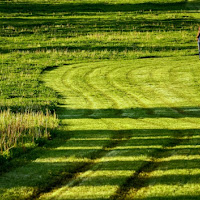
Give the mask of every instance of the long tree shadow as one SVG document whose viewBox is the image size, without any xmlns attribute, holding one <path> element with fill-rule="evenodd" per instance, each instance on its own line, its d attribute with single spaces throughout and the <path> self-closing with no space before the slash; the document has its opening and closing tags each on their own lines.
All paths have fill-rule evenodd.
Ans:
<svg viewBox="0 0 200 200">
<path fill-rule="evenodd" d="M 177 195 L 175 196 L 165 197 L 161 196 L 149 197 L 145 198 L 145 200 L 199 200 L 199 196 L 195 195 Z M 89 195 L 88 194 L 87 199 L 100 200 L 110 200 L 110 198 L 102 197 L 104 198 L 97 198 L 99 197 L 95 198 L 93 195 Z M 65 196 L 64 198 L 58 198 L 61 200 L 66 200 Z M 67 200 L 74 200 L 74 198 L 67 198 Z M 126 198 L 126 200 L 133 200 L 133 198 Z M 79 200 L 84 200 L 81 198 L 75 198 Z M 141 200 L 141 199 L 142 198 L 138 199 Z"/>
<path fill-rule="evenodd" d="M 196 138 L 200 133 L 200 129 L 173 130 L 163 129 L 133 129 L 131 130 L 121 130 L 117 131 L 113 130 L 91 130 L 73 131 L 69 133 L 70 139 L 64 144 L 57 149 L 48 149 L 42 152 L 39 159 L 22 167 L 2 175 L 0 178 L 0 193 L 2 194 L 6 193 L 9 189 L 25 187 L 34 187 L 36 192 L 33 196 L 41 192 L 44 192 L 57 185 L 64 179 L 66 183 L 74 178 L 76 174 L 89 170 L 97 174 L 96 176 L 88 177 L 85 179 L 80 179 L 70 187 L 76 187 L 81 183 L 81 187 L 95 187 L 107 185 L 110 186 L 121 186 L 128 179 L 129 175 L 121 175 L 122 171 L 127 172 L 136 172 L 148 164 L 151 157 L 157 158 L 159 153 L 163 159 L 171 156 L 171 150 L 170 149 L 163 151 L 163 147 L 168 145 L 181 147 L 176 152 L 177 159 L 170 160 L 161 162 L 159 169 L 164 171 L 171 170 L 176 170 L 185 169 L 183 170 L 199 169 L 199 165 L 200 159 L 197 158 L 193 159 L 188 158 L 189 155 L 194 156 L 198 156 L 199 149 L 193 147 L 200 142 L 200 138 Z M 164 175 L 166 174 L 154 178 L 154 184 L 162 185 L 183 184 L 190 183 L 195 184 L 199 184 L 199 174 L 194 175 L 178 174 Z M 190 140 L 190 144 L 187 148 L 186 144 L 189 140 L 188 137 L 194 137 L 194 141 Z M 98 175 L 102 171 L 104 176 Z M 93 199 L 98 199 L 94 194 Z M 108 139 L 108 135 L 111 135 L 110 139 Z M 179 157 L 185 155 L 185 158 Z M 43 184 L 45 180 L 47 184 Z M 38 188 L 41 184 L 42 188 Z M 51 162 L 47 161 L 49 158 Z M 182 141 L 180 142 L 180 137 Z M 110 175 L 112 171 L 112 176 Z"/>
<path fill-rule="evenodd" d="M 73 45 L 65 46 L 49 46 L 34 48 L 23 48 L 5 49 L 1 49 L 0 47 L 0 53 L 9 53 L 14 51 L 21 52 L 46 52 L 50 50 L 51 51 L 55 50 L 60 51 L 74 52 L 75 51 L 85 51 L 85 50 L 89 52 L 96 51 L 115 51 L 119 52 L 128 51 L 147 51 L 151 52 L 168 51 L 178 51 L 190 49 L 196 49 L 196 47 L 194 46 L 150 46 L 146 46 L 142 47 L 138 45 L 135 44 L 135 43 L 129 46 L 127 45 L 128 46 L 119 45 L 116 43 L 118 45 L 110 46 L 107 45 L 103 46 L 95 47 L 86 45 L 82 46 L 71 46 Z"/>
<path fill-rule="evenodd" d="M 184 0 L 180 2 L 168 3 L 154 3 L 150 2 L 144 3 L 135 3 L 137 4 L 131 3 L 118 4 L 106 3 L 73 3 L 54 4 L 30 3 L 16 3 L 5 1 L 7 2 L 2 2 L 0 8 L 0 12 L 5 13 L 31 13 L 35 15 L 40 15 L 56 13 L 68 12 L 72 13 L 81 12 L 122 12 L 143 11 L 150 11 L 148 10 L 155 11 L 173 11 L 191 10 L 196 7 L 199 6 L 199 2 L 197 1 L 188 2 Z"/>
<path fill-rule="evenodd" d="M 165 196 L 158 196 L 148 197 L 144 199 L 146 200 L 199 200 L 199 195 L 177 195 L 173 196 L 167 196 L 169 197 Z M 132 198 L 126 198 L 126 200 L 132 200 Z M 94 199 L 97 200 L 101 200 L 99 199 Z"/>
<path fill-rule="evenodd" d="M 164 107 L 144 108 L 137 108 L 117 109 L 74 109 L 58 108 L 59 118 L 64 119 L 80 119 L 89 118 L 93 119 L 108 118 L 130 118 L 134 119 L 145 118 L 182 118 L 186 117 L 195 118 L 199 118 L 200 116 L 200 107 L 194 107 L 190 106 L 192 107 Z"/>
<path fill-rule="evenodd" d="M 35 32 L 48 35 L 49 34 L 57 35 L 57 37 L 75 37 L 73 33 L 78 33 L 82 35 L 87 35 L 88 33 L 99 32 L 106 32 L 119 31 L 128 32 L 132 31 L 145 32 L 152 31 L 156 32 L 165 31 L 191 30 L 191 27 L 198 26 L 196 19 L 191 18 L 186 15 L 182 17 L 174 19 L 162 19 L 158 20 L 154 19 L 133 19 L 132 17 L 120 18 L 120 20 L 113 16 L 107 19 L 99 17 L 93 16 L 92 18 L 72 17 L 64 19 L 56 19 L 52 18 L 48 19 L 24 19 L 18 18 L 0 19 L 1 29 L 1 37 L 10 36 L 15 37 L 24 35 L 25 36 L 35 34 Z"/>
</svg>

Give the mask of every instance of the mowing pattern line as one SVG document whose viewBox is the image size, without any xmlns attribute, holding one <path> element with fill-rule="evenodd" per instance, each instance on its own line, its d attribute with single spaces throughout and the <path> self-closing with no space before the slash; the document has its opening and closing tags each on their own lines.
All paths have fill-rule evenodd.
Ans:
<svg viewBox="0 0 200 200">
<path fill-rule="evenodd" d="M 173 138 L 161 149 L 157 149 L 152 155 L 151 161 L 150 161 L 146 163 L 140 168 L 130 177 L 129 177 L 123 185 L 116 191 L 115 195 L 112 196 L 111 199 L 119 200 L 126 199 L 127 195 L 130 190 L 130 189 L 134 190 L 134 193 L 132 191 L 132 196 L 140 189 L 147 185 L 148 185 L 147 181 L 150 173 L 156 170 L 161 163 L 163 158 L 169 157 L 170 155 L 169 149 L 174 147 L 180 144 L 183 140 L 183 135 L 181 131 L 175 130 L 177 131 L 173 131 L 174 133 L 174 138 Z"/>
<path fill-rule="evenodd" d="M 167 58 L 171 59 L 172 65 L 168 67 L 167 59 L 149 59 L 144 66 L 144 61 L 137 60 L 133 61 L 92 63 L 75 65 L 67 68 L 62 77 L 65 87 L 69 89 L 68 93 L 62 93 L 63 96 L 67 96 L 75 91 L 81 96 L 72 98 L 73 101 L 66 97 L 66 101 L 71 108 L 67 110 L 68 116 L 63 118 L 63 123 L 70 124 L 69 129 L 74 131 L 79 130 L 87 131 L 88 129 L 92 132 L 105 129 L 100 125 L 102 121 L 106 124 L 106 129 L 112 131 L 114 135 L 110 137 L 110 142 L 92 156 L 92 162 L 85 167 L 84 170 L 77 171 L 71 180 L 67 180 L 50 192 L 40 196 L 40 199 L 88 199 L 92 198 L 97 199 L 133 199 L 137 192 L 147 187 L 151 174 L 162 166 L 163 161 L 175 153 L 173 149 L 190 142 L 197 131 L 198 135 L 199 122 L 197 99 L 199 99 L 192 82 L 184 82 L 187 73 L 191 74 L 189 68 L 184 65 L 184 67 L 177 66 L 177 61 L 172 58 Z M 145 138 L 149 138 L 153 141 L 147 143 L 139 141 L 141 135 L 145 142 Z M 116 177 L 108 174 L 115 169 Z M 124 177 L 120 176 L 121 168 L 126 174 Z M 104 185 L 111 181 L 110 186 L 105 190 Z M 180 83 L 184 84 L 184 91 L 179 87 Z M 86 96 L 87 99 L 81 102 L 81 98 Z M 121 178 L 116 182 L 117 173 Z M 160 140 L 153 140 L 153 138 L 164 138 Z M 101 178 L 101 173 L 105 173 L 105 177 Z M 189 80 L 193 80 L 192 74 Z M 59 81 L 55 88 L 59 87 Z M 173 73 L 178 75 L 172 77 Z M 51 76 L 57 72 L 52 72 Z M 189 129 L 194 129 L 194 133 Z M 190 99 L 191 95 L 195 98 Z M 145 157 L 140 158 L 141 154 Z M 130 161 L 133 159 L 138 161 Z M 129 158 L 128 155 L 133 156 Z M 79 193 L 79 195 L 73 195 Z"/>
<path fill-rule="evenodd" d="M 100 150 L 93 152 L 89 155 L 90 159 L 88 162 L 84 162 L 73 168 L 73 170 L 68 173 L 62 173 L 62 176 L 60 176 L 50 185 L 43 190 L 40 190 L 35 193 L 30 197 L 27 199 L 35 199 L 39 198 L 42 193 L 46 193 L 52 191 L 52 189 L 57 189 L 62 186 L 66 184 L 70 184 L 70 188 L 71 187 L 78 185 L 81 181 L 79 178 L 79 176 L 89 170 L 95 165 L 96 161 L 110 152 L 114 148 L 121 143 L 125 142 L 126 141 L 130 138 L 130 134 L 126 134 L 128 133 L 122 131 L 118 131 L 116 135 L 115 133 L 111 139 L 110 137 L 109 143 L 108 143 L 104 146 Z"/>
<path fill-rule="evenodd" d="M 199 174 L 199 167 L 200 117 L 199 110 L 200 95 L 196 92 L 198 86 L 196 82 L 198 76 L 191 71 L 199 69 L 193 56 L 187 61 L 188 57 L 179 59 L 173 58 L 162 58 L 128 61 L 109 61 L 71 65 L 66 65 L 45 73 L 43 79 L 48 87 L 52 88 L 60 94 L 62 100 L 57 112 L 63 124 L 57 132 L 58 139 L 62 141 L 53 148 L 43 149 L 41 154 L 35 160 L 31 160 L 28 164 L 17 168 L 3 174 L 0 178 L 0 194 L 2 199 L 8 200 L 16 198 L 20 199 L 22 193 L 27 193 L 22 199 L 38 199 L 43 200 L 56 199 L 60 200 L 85 199 L 92 199 L 97 200 L 104 199 L 160 199 L 164 200 L 167 194 L 170 200 L 173 193 L 179 198 L 181 193 L 187 197 L 192 191 L 183 188 L 188 187 L 191 181 L 196 193 L 192 197 L 200 196 L 199 183 L 194 181 L 195 177 L 188 174 Z M 46 181 L 46 185 L 40 185 L 41 179 Z M 177 179 L 173 174 L 180 173 Z M 167 65 L 170 59 L 171 66 Z M 189 77 L 189 81 L 184 81 Z"/>
</svg>

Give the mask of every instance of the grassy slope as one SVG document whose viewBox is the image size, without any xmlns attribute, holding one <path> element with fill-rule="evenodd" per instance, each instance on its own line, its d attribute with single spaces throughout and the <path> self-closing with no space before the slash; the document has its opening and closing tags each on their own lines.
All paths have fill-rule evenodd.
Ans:
<svg viewBox="0 0 200 200">
<path fill-rule="evenodd" d="M 152 4 L 147 1 L 119 1 L 106 2 L 102 1 L 72 1 L 56 3 L 48 1 L 47 5 L 39 1 L 28 1 L 22 5 L 10 2 L 2 3 L 0 10 L 4 17 L 1 28 L 1 33 L 4 39 L 1 43 L 2 66 L 15 63 L 11 69 L 15 69 L 16 63 L 20 62 L 17 69 L 27 65 L 30 70 L 33 62 L 40 70 L 38 74 L 45 68 L 65 65 L 45 75 L 44 79 L 49 87 L 54 89 L 63 97 L 58 112 L 63 124 L 59 131 L 57 140 L 50 146 L 36 150 L 35 156 L 29 160 L 25 155 L 23 165 L 1 175 L 0 180 L 0 193 L 3 199 L 14 199 L 37 198 L 41 192 L 52 191 L 41 196 L 40 199 L 141 199 L 198 199 L 200 194 L 199 184 L 196 180 L 199 175 L 199 145 L 199 81 L 197 57 L 192 55 L 196 54 L 196 44 L 193 39 L 196 32 L 198 14 L 189 11 L 197 8 L 197 2 L 184 3 L 180 1 L 166 1 L 164 6 L 152 0 Z M 153 56 L 170 58 L 133 59 Z M 4 105 L 14 102 L 16 98 L 5 101 Z M 51 190 L 53 186 L 62 185 L 59 189 Z M 5 88 L 2 95 L 9 95 Z M 77 65 L 67 65 L 76 62 L 82 63 Z M 43 93 L 45 98 L 46 91 L 42 88 Z M 22 81 L 23 86 L 27 81 Z M 112 61 L 101 61 L 110 59 Z"/>
</svg>

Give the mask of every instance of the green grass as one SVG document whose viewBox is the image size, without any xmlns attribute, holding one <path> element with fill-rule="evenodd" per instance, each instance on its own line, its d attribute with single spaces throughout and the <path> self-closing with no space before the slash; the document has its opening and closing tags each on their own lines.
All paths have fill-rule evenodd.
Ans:
<svg viewBox="0 0 200 200">
<path fill-rule="evenodd" d="M 199 172 L 199 154 L 200 150 L 199 141 L 200 120 L 199 67 L 197 46 L 195 38 L 199 22 L 199 2 L 176 0 L 167 1 L 155 0 L 116 0 L 102 0 L 64 1 L 17 0 L 13 1 L 0 1 L 0 32 L 2 40 L 0 42 L 1 63 L 0 74 L 0 110 L 6 110 L 10 108 L 12 112 L 20 112 L 24 114 L 29 110 L 36 112 L 47 109 L 56 110 L 62 124 L 56 132 L 56 137 L 44 145 L 3 164 L 0 174 L 0 198 L 4 200 L 23 199 L 71 199 L 91 199 L 95 200 L 106 199 L 145 199 L 152 200 L 199 199 L 200 195 Z"/>
<path fill-rule="evenodd" d="M 41 84 L 38 79 L 41 72 L 47 68 L 51 68 L 65 64 L 81 62 L 88 62 L 96 60 L 123 59 L 132 59 L 144 57 L 155 57 L 184 55 L 192 55 L 196 54 L 196 44 L 194 39 L 198 23 L 198 12 L 190 12 L 195 10 L 198 4 L 196 1 L 185 2 L 180 0 L 174 1 L 162 1 L 162 5 L 159 1 L 133 1 L 103 1 L 61 1 L 54 3 L 51 1 L 1 1 L 0 14 L 2 17 L 0 20 L 0 28 L 1 38 L 0 49 L 1 55 L 0 59 L 1 67 L 0 75 L 1 85 L 0 94 L 1 110 L 9 107 L 14 111 L 23 111 L 28 109 L 37 110 L 55 109 L 57 103 L 56 98 L 56 94 Z"/>
<path fill-rule="evenodd" d="M 87 141 L 90 136 L 86 135 L 88 130 L 94 134 L 102 131 L 107 130 L 119 136 L 117 145 L 109 148 L 107 153 L 100 158 L 95 160 L 91 168 L 79 176 L 74 180 L 67 182 L 61 188 L 56 190 L 41 197 L 41 199 L 138 199 L 173 199 L 174 197 L 186 199 L 199 198 L 199 184 L 196 180 L 197 176 L 187 175 L 193 172 L 193 167 L 196 174 L 199 174 L 198 162 L 199 144 L 199 101 L 198 64 L 195 57 L 177 57 L 175 58 L 162 58 L 127 61 L 112 61 L 73 65 L 66 67 L 64 66 L 50 72 L 45 76 L 45 80 L 49 86 L 62 93 L 67 105 L 60 107 L 59 111 L 63 124 L 66 124 L 67 130 L 73 131 L 74 135 L 71 139 L 78 137 L 73 145 L 77 146 L 78 141 L 85 137 Z M 189 189 L 184 189 L 190 187 L 190 182 L 193 184 L 190 188 L 195 188 L 195 194 L 191 194 Z M 55 83 L 51 83 L 51 78 L 57 76 Z M 176 189 L 178 193 L 167 192 L 172 191 Z M 83 140 L 81 149 L 85 146 Z M 93 142 L 87 144 L 87 149 Z M 181 175 L 175 175 L 177 170 Z M 99 138 L 95 135 L 95 141 Z M 82 134 L 78 135 L 80 129 Z M 160 178 L 157 178 L 157 171 Z M 93 147 L 95 150 L 98 146 Z M 153 183 L 152 188 L 149 186 Z M 137 174 L 141 169 L 141 173 Z"/>
<path fill-rule="evenodd" d="M 37 141 L 43 139 L 48 139 L 52 136 L 50 134 L 50 130 L 53 131 L 58 125 L 58 119 L 56 119 L 56 115 L 51 115 L 47 110 L 46 114 L 42 113 L 43 112 L 37 113 L 31 113 L 29 112 L 21 114 L 22 113 L 15 114 L 11 113 L 9 110 L 7 111 L 0 112 L 0 129 L 1 133 L 0 138 L 0 148 L 1 154 L 7 153 L 11 148 L 22 146 L 20 147 L 25 147 L 28 142 L 29 146 L 31 142 L 34 144 L 40 141 Z"/>
<path fill-rule="evenodd" d="M 37 159 L 24 166 L 3 174 L 0 179 L 2 195 L 4 199 L 27 198 L 48 190 L 59 182 L 63 186 L 39 197 L 43 199 L 120 199 L 146 198 L 147 199 L 166 198 L 166 191 L 177 189 L 177 193 L 168 193 L 169 199 L 173 199 L 172 194 L 179 197 L 181 192 L 183 199 L 195 198 L 199 196 L 199 184 L 196 180 L 199 172 L 198 164 L 199 144 L 199 116 L 198 73 L 198 64 L 195 56 L 184 58 L 180 57 L 172 58 L 158 58 L 141 60 L 125 61 L 118 62 L 110 61 L 81 64 L 60 67 L 43 75 L 45 83 L 63 95 L 63 103 L 58 109 L 59 115 L 62 120 L 63 125 L 60 129 L 60 138 L 67 134 L 69 138 L 63 144 L 53 148 L 46 148 L 39 154 Z M 137 184 L 132 187 L 131 178 L 139 180 Z M 195 194 L 191 194 L 188 188 L 191 182 L 191 188 L 195 188 Z M 12 178 L 11 182 L 3 182 Z M 164 93 L 168 96 L 159 96 Z M 139 186 L 141 180 L 143 187 Z M 134 177 L 142 169 L 141 173 Z M 143 175 L 146 181 L 143 183 Z M 126 187 L 126 181 L 130 182 Z M 153 187 L 149 187 L 152 181 Z"/>
<path fill-rule="evenodd" d="M 88 62 L 96 60 L 123 59 L 132 59 L 144 57 L 155 57 L 184 55 L 192 55 L 196 54 L 196 44 L 194 39 L 198 23 L 198 12 L 193 12 L 199 6 L 196 1 L 185 2 L 180 0 L 174 1 L 165 1 L 161 3 L 158 1 L 130 1 L 97 1 L 93 0 L 85 1 L 61 1 L 54 3 L 51 1 L 30 1 L 1 1 L 0 14 L 2 17 L 0 20 L 0 28 L 1 38 L 0 49 L 1 55 L 0 60 L 1 66 L 0 77 L 1 83 L 0 96 L 1 110 L 10 107 L 13 111 L 38 110 L 55 109 L 57 103 L 56 98 L 56 94 L 41 84 L 38 79 L 41 72 L 47 68 L 51 68 L 65 64 L 81 62 Z"/>
</svg>

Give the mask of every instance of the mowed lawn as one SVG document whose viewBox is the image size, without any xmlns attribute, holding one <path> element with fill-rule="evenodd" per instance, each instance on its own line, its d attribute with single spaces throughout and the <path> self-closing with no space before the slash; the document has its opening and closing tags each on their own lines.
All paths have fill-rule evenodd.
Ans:
<svg viewBox="0 0 200 200">
<path fill-rule="evenodd" d="M 4 200 L 23 199 L 61 200 L 84 199 L 100 200 L 111 199 L 146 199 L 151 200 L 200 199 L 200 115 L 199 62 L 197 46 L 195 39 L 198 27 L 199 17 L 198 11 L 199 5 L 198 1 L 183 1 L 179 0 L 163 1 L 132 0 L 104 1 L 89 0 L 79 1 L 34 1 L 0 1 L 1 25 L 1 35 L 3 39 L 0 43 L 2 69 L 6 69 L 6 73 L 1 69 L 1 107 L 23 110 L 27 106 L 39 109 L 50 108 L 55 100 L 58 104 L 56 110 L 61 123 L 52 140 L 48 141 L 46 145 L 34 149 L 30 152 L 12 160 L 10 169 L 1 171 L 0 180 L 0 198 Z M 30 88 L 32 82 L 38 87 Z M 16 89 L 8 90 L 11 86 Z"/>
<path fill-rule="evenodd" d="M 198 199 L 200 194 L 199 175 L 199 139 L 200 115 L 198 87 L 198 65 L 194 56 L 185 58 L 180 57 L 172 58 L 157 58 L 141 60 L 111 61 L 73 65 L 56 69 L 45 75 L 46 84 L 61 93 L 66 102 L 59 109 L 60 117 L 67 130 L 72 134 L 70 140 L 73 146 L 69 146 L 62 148 L 78 154 L 82 159 L 83 149 L 87 152 L 86 158 L 91 160 L 90 167 L 71 181 L 66 183 L 61 187 L 41 197 L 41 199 Z M 94 158 L 89 154 L 97 151 Z M 50 80 L 55 76 L 54 83 Z M 104 150 L 103 154 L 100 149 Z"/>
</svg>

